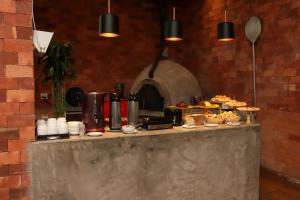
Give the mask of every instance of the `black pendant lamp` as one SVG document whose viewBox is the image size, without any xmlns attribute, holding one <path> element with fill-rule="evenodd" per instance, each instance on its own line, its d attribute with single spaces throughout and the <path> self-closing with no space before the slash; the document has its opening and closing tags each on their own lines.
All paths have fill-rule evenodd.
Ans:
<svg viewBox="0 0 300 200">
<path fill-rule="evenodd" d="M 175 19 L 176 17 L 176 11 L 174 6 L 173 9 L 173 16 L 172 20 L 167 20 L 165 23 L 164 37 L 166 41 L 174 42 L 178 41 L 182 41 L 183 39 L 182 27 L 180 22 Z"/>
<path fill-rule="evenodd" d="M 232 22 L 227 22 L 227 9 L 226 0 L 225 1 L 225 21 L 218 24 L 218 32 L 217 34 L 218 40 L 224 42 L 233 41 L 235 37 L 234 28 L 234 23 Z"/>
<path fill-rule="evenodd" d="M 118 16 L 110 13 L 110 0 L 108 0 L 108 13 L 106 14 L 100 15 L 99 20 L 99 36 L 104 37 L 110 37 L 110 38 L 114 37 L 118 37 L 119 35 L 119 21 Z"/>
</svg>

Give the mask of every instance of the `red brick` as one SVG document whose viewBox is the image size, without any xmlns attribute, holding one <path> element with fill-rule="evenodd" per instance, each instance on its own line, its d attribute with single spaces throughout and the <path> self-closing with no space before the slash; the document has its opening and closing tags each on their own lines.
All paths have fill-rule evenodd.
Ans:
<svg viewBox="0 0 300 200">
<path fill-rule="evenodd" d="M 25 174 L 27 175 L 22 175 L 21 178 L 21 182 L 23 187 L 30 187 L 31 185 L 31 180 L 30 175 L 29 175 Z"/>
<path fill-rule="evenodd" d="M 12 26 L 16 26 L 31 27 L 32 25 L 31 19 L 31 15 L 30 14 L 26 14 L 10 13 L 5 13 L 4 16 L 4 23 L 7 25 Z"/>
<path fill-rule="evenodd" d="M 0 11 L 0 24 L 4 24 L 4 13 L 1 13 Z"/>
<path fill-rule="evenodd" d="M 7 127 L 7 115 L 0 115 L 0 127 Z M 1 137 L 1 133 L 0 135 Z"/>
<path fill-rule="evenodd" d="M 290 80 L 291 83 L 300 83 L 300 76 L 293 76 L 295 77 L 291 77 Z"/>
<path fill-rule="evenodd" d="M 9 189 L 0 189 L 0 194 L 1 200 L 9 200 Z"/>
<path fill-rule="evenodd" d="M 13 31 L 13 27 L 5 25 L 1 25 L 0 23 L 0 38 L 4 38 L 11 39 L 16 38 L 16 35 L 14 31 L 17 29 L 14 29 Z"/>
<path fill-rule="evenodd" d="M 16 27 L 17 38 L 20 39 L 31 40 L 32 38 L 32 28 L 30 27 Z"/>
<path fill-rule="evenodd" d="M 296 76 L 296 70 L 297 72 L 296 68 L 287 68 L 286 70 L 285 68 L 283 75 L 286 76 Z"/>
<path fill-rule="evenodd" d="M 7 102 L 34 102 L 34 90 L 7 90 Z"/>
<path fill-rule="evenodd" d="M 21 176 L 17 175 L 13 175 L 15 176 L 1 177 L 0 178 L 0 188 L 17 188 L 21 186 Z"/>
<path fill-rule="evenodd" d="M 18 62 L 18 58 L 17 53 L 10 53 L 4 52 L 0 52 L 0 63 L 5 65 L 8 64 L 17 64 Z"/>
<path fill-rule="evenodd" d="M 10 194 L 9 192 L 10 198 L 12 200 L 26 200 L 28 198 L 29 192 L 29 188 L 23 187 L 21 188 L 16 188 L 10 189 Z"/>
<path fill-rule="evenodd" d="M 31 90 L 35 89 L 34 86 L 34 78 L 19 78 L 19 88 L 22 89 L 33 89 Z"/>
<path fill-rule="evenodd" d="M 16 11 L 16 5 L 14 0 L 1 0 L 0 12 L 2 12 L 15 13 Z"/>
<path fill-rule="evenodd" d="M 25 66 L 11 65 L 7 65 L 6 68 L 6 77 L 33 77 L 33 67 L 31 66 Z"/>
<path fill-rule="evenodd" d="M 19 103 L 0 103 L 0 115 L 10 115 L 19 114 Z"/>
<path fill-rule="evenodd" d="M 0 165 L 7 164 L 15 164 L 19 163 L 21 158 L 20 156 L 20 152 L 19 151 L 16 151 L 12 152 L 0 152 Z"/>
<path fill-rule="evenodd" d="M 1 132 L 0 130 L 0 139 L 6 139 L 4 140 L 12 139 L 10 140 L 17 139 L 19 138 L 19 130 L 16 128 L 0 128 Z"/>
<path fill-rule="evenodd" d="M 21 157 L 20 158 L 22 163 L 28 162 L 32 162 L 30 160 L 30 158 L 28 150 L 22 150 L 21 153 Z"/>
<path fill-rule="evenodd" d="M 20 114 L 35 114 L 35 106 L 33 102 L 28 102 L 30 103 L 20 103 Z"/>
<path fill-rule="evenodd" d="M 8 176 L 9 174 L 9 166 L 7 165 L 0 165 L 0 177 Z"/>
<path fill-rule="evenodd" d="M 32 0 L 20 0 L 22 1 L 18 0 L 20 1 L 16 1 L 16 9 L 17 13 L 30 14 L 32 13 Z"/>
<path fill-rule="evenodd" d="M 0 89 L 18 89 L 18 79 L 12 78 L 0 78 Z"/>
<path fill-rule="evenodd" d="M 19 164 L 9 165 L 9 173 L 10 175 L 21 174 L 27 173 L 31 171 L 31 168 L 30 170 L 31 165 L 23 163 L 21 163 Z"/>
<path fill-rule="evenodd" d="M 0 89 L 0 102 L 6 102 L 6 96 L 7 90 L 3 89 Z"/>
<path fill-rule="evenodd" d="M 7 119 L 7 126 L 10 127 L 25 127 L 34 125 L 35 116 L 33 115 L 15 115 L 13 116 L 8 116 Z M 22 129 L 20 129 L 20 138 L 22 138 Z"/>
<path fill-rule="evenodd" d="M 4 48 L 4 39 L 1 39 L 0 37 L 0 52 L 2 52 Z M 1 16 L 1 12 L 0 14 Z M 1 22 L 0 21 L 0 23 L 1 23 Z"/>
<path fill-rule="evenodd" d="M 29 65 L 27 66 L 33 65 L 33 52 L 22 52 L 18 53 L 18 64 L 21 65 L 26 65 L 24 66 Z"/>
<path fill-rule="evenodd" d="M 27 127 L 21 127 L 20 130 L 20 138 L 24 140 L 34 140 L 35 138 L 35 130 L 34 121 L 33 124 L 32 124 Z"/>
<path fill-rule="evenodd" d="M 7 152 L 8 150 L 8 140 L 6 139 L 0 139 L 0 152 Z"/>
<path fill-rule="evenodd" d="M 27 148 L 28 142 L 27 140 L 8 140 L 8 151 L 18 151 L 25 150 Z"/>
<path fill-rule="evenodd" d="M 31 52 L 33 51 L 33 47 L 32 40 L 14 39 L 5 39 L 4 42 L 4 48 L 5 52 Z"/>
</svg>

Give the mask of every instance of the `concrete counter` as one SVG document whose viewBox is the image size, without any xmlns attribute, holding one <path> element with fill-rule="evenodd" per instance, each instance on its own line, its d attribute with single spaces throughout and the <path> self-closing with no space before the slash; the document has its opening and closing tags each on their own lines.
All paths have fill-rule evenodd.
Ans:
<svg viewBox="0 0 300 200">
<path fill-rule="evenodd" d="M 217 128 L 208 128 L 201 126 L 195 129 L 185 129 L 178 127 L 173 129 L 153 131 L 141 131 L 137 134 L 127 135 L 120 133 L 106 133 L 99 138 L 83 137 L 76 137 L 64 140 L 44 141 L 35 142 L 30 145 L 30 151 L 32 159 L 32 179 L 33 199 L 42 200 L 138 200 L 249 200 L 258 200 L 259 158 L 260 125 L 246 125 L 238 127 L 229 127 L 225 125 Z"/>
</svg>

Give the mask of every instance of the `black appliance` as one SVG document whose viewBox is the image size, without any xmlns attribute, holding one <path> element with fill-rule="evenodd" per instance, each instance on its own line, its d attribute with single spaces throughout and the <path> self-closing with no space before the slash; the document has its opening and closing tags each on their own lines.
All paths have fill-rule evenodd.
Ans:
<svg viewBox="0 0 300 200">
<path fill-rule="evenodd" d="M 174 126 L 181 126 L 183 124 L 182 115 L 182 110 L 178 108 L 174 107 L 168 107 L 170 108 L 165 108 L 164 113 L 165 118 L 172 119 L 172 122 Z"/>
<path fill-rule="evenodd" d="M 152 130 L 167 129 L 173 128 L 172 119 L 164 117 L 146 117 L 142 119 L 142 127 L 148 130 Z"/>
</svg>

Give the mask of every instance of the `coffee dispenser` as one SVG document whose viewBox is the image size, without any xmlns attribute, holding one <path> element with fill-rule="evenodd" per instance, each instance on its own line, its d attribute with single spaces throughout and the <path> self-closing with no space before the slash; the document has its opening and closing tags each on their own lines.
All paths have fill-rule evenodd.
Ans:
<svg viewBox="0 0 300 200">
<path fill-rule="evenodd" d="M 129 94 L 128 104 L 128 108 L 127 119 L 129 125 L 137 125 L 139 121 L 139 102 L 137 98 L 136 94 Z"/>
<path fill-rule="evenodd" d="M 118 94 L 117 93 L 114 93 L 110 94 L 110 109 L 109 126 L 110 130 L 121 130 L 122 126 L 121 106 L 120 102 L 120 98 Z"/>
<path fill-rule="evenodd" d="M 107 94 L 108 93 L 101 93 L 93 91 L 86 94 L 84 94 L 83 103 L 83 123 L 85 124 L 87 133 L 88 132 L 104 132 L 104 126 L 105 128 L 104 119 L 104 99 Z"/>
</svg>

